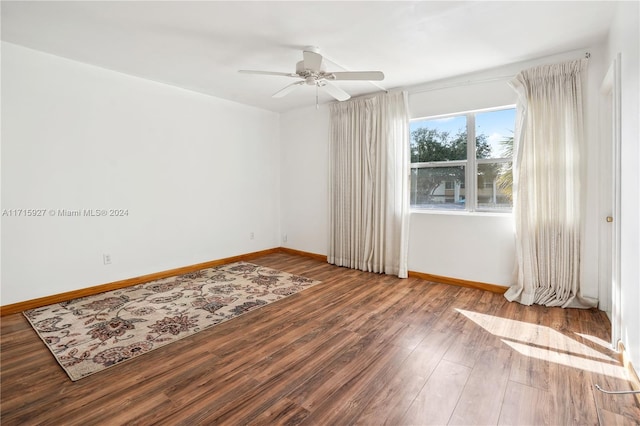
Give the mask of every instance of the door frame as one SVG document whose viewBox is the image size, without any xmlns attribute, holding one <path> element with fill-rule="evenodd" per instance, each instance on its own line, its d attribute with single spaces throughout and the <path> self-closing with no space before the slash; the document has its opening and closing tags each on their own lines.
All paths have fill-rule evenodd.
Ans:
<svg viewBox="0 0 640 426">
<path fill-rule="evenodd" d="M 610 277 L 605 277 L 600 286 L 600 291 L 604 309 L 610 317 L 612 327 L 611 334 L 611 344 L 615 350 L 621 338 L 621 281 L 621 259 L 620 255 L 621 243 L 621 56 L 619 52 L 612 62 L 602 83 L 600 91 L 602 101 L 608 104 L 604 112 L 611 115 L 601 122 L 605 128 L 600 131 L 604 138 L 602 143 L 608 143 L 607 149 L 610 154 L 609 159 L 609 167 L 604 168 L 609 174 L 604 180 L 608 182 L 603 190 L 606 192 L 602 198 L 604 204 L 605 214 L 613 219 L 612 224 L 605 217 L 601 218 L 601 226 L 606 227 L 599 234 L 605 238 L 610 238 L 609 250 L 605 253 L 601 252 L 604 261 L 610 264 Z M 610 197 L 605 197 L 608 190 L 612 191 Z"/>
</svg>

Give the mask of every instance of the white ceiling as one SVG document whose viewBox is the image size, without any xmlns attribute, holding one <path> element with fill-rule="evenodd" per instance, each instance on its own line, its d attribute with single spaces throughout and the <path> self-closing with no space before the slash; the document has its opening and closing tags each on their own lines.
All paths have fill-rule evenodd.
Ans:
<svg viewBox="0 0 640 426">
<path fill-rule="evenodd" d="M 410 86 L 517 62 L 592 46 L 606 37 L 616 3 L 611 1 L 508 1 L 431 1 L 411 2 L 389 1 L 250 2 L 190 1 L 1 1 L 1 36 L 2 40 L 83 62 L 274 111 L 282 111 L 315 104 L 315 89 L 305 86 L 281 99 L 272 99 L 271 95 L 292 81 L 286 77 L 238 74 L 239 69 L 293 72 L 305 46 L 317 46 L 329 61 L 327 71 L 356 70 L 382 70 L 386 75 L 380 86 L 387 89 Z M 353 96 L 381 90 L 370 82 L 335 82 Z M 320 94 L 320 102 L 332 101 L 327 95 Z"/>
</svg>

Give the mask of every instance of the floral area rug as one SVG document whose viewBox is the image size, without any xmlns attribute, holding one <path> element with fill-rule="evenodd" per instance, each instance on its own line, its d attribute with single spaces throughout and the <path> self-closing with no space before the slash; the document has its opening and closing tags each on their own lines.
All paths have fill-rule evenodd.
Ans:
<svg viewBox="0 0 640 426">
<path fill-rule="evenodd" d="M 245 262 L 238 262 L 222 266 L 164 279 L 26 311 L 25 316 L 69 376 L 74 381 L 138 356 L 310 287 L 321 282 Z"/>
</svg>

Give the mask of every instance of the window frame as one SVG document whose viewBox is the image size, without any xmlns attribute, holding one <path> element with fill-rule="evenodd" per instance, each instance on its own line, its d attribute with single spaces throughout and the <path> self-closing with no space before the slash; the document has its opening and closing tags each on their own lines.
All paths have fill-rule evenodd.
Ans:
<svg viewBox="0 0 640 426">
<path fill-rule="evenodd" d="M 512 109 L 516 109 L 516 105 L 507 105 L 496 107 L 445 114 L 415 118 L 410 119 L 410 123 L 421 121 L 464 116 L 466 117 L 467 144 L 467 160 L 462 160 L 440 161 L 411 163 L 409 155 L 409 190 L 411 195 L 411 174 L 413 169 L 443 167 L 452 167 L 461 166 L 465 167 L 465 210 L 441 208 L 420 208 L 410 204 L 410 209 L 412 212 L 463 213 L 475 213 L 473 212 L 504 214 L 511 214 L 513 210 L 513 206 L 509 211 L 504 210 L 478 207 L 478 165 L 485 164 L 496 164 L 513 163 L 513 158 L 502 157 L 492 158 L 476 158 L 476 114 L 497 111 Z M 408 149 L 411 150 L 411 141 Z"/>
</svg>

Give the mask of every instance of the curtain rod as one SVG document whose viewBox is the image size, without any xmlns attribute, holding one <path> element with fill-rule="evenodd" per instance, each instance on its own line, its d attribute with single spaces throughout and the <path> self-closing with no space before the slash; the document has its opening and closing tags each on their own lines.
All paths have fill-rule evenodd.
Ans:
<svg viewBox="0 0 640 426">
<path fill-rule="evenodd" d="M 448 84 L 444 84 L 439 86 L 430 87 L 416 90 L 406 89 L 411 94 L 421 93 L 444 89 L 461 86 L 462 85 L 467 85 L 483 83 L 506 80 L 514 78 L 517 75 L 505 75 L 483 79 L 473 80 L 469 80 L 457 82 L 453 82 Z M 591 53 L 587 51 L 584 56 L 585 59 L 590 59 Z"/>
<path fill-rule="evenodd" d="M 505 75 L 501 76 L 483 79 L 462 81 L 458 82 L 454 82 L 447 84 L 426 88 L 415 90 L 408 89 L 408 92 L 412 94 L 432 91 L 445 89 L 454 87 L 458 87 L 462 85 L 467 85 L 497 81 L 512 79 L 516 75 Z"/>
</svg>

